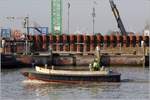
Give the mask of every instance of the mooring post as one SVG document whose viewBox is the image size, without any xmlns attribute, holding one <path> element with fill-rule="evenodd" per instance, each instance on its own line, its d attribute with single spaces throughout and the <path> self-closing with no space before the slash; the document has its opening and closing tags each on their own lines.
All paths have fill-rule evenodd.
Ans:
<svg viewBox="0 0 150 100">
<path fill-rule="evenodd" d="M 45 69 L 47 69 L 47 64 L 45 64 Z"/>
<path fill-rule="evenodd" d="M 26 38 L 25 43 L 26 47 L 25 48 L 26 53 L 25 51 L 26 56 L 28 53 L 28 40 Z"/>
<path fill-rule="evenodd" d="M 96 50 L 96 58 L 98 59 L 98 63 L 100 63 L 101 56 L 100 55 L 100 49 L 97 45 Z"/>
<path fill-rule="evenodd" d="M 143 68 L 145 68 L 145 45 L 144 41 L 141 41 L 141 45 L 143 49 Z"/>
<path fill-rule="evenodd" d="M 2 51 L 1 52 L 5 53 L 5 46 L 6 48 L 5 43 L 5 39 L 2 39 L 1 42 L 1 49 Z"/>
<path fill-rule="evenodd" d="M 54 70 L 54 66 L 52 64 L 52 70 Z"/>
</svg>

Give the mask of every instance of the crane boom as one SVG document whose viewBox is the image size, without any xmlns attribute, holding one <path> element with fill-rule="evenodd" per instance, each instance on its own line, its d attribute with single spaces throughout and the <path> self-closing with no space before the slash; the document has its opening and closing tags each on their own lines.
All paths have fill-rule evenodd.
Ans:
<svg viewBox="0 0 150 100">
<path fill-rule="evenodd" d="M 113 0 L 109 0 L 111 8 L 112 8 L 112 11 L 118 24 L 118 28 L 120 29 L 122 35 L 127 35 L 127 33 L 125 29 L 121 19 L 120 16 L 119 12 Z"/>
</svg>

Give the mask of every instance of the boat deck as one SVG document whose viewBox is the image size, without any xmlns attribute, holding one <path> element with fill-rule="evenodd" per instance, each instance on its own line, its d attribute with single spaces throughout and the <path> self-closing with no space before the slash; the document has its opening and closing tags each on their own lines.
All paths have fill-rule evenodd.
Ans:
<svg viewBox="0 0 150 100">
<path fill-rule="evenodd" d="M 104 76 L 109 75 L 107 76 L 112 75 L 119 75 L 119 73 L 115 73 L 110 71 L 105 70 L 103 71 L 80 71 L 66 70 L 56 70 L 48 69 L 40 67 L 37 67 L 36 65 L 36 71 L 35 72 L 43 73 L 43 74 L 58 75 L 70 75 L 68 76 L 72 75 L 71 76 L 77 75 L 75 76 L 102 76 L 106 75 Z"/>
<path fill-rule="evenodd" d="M 64 70 L 60 70 L 48 69 L 41 67 L 36 67 L 35 70 L 26 70 L 22 71 L 22 74 L 29 79 L 35 80 L 33 79 L 40 80 L 48 82 L 69 82 L 73 83 L 88 82 L 120 82 L 120 78 L 121 74 L 116 72 L 110 71 L 80 71 Z"/>
</svg>

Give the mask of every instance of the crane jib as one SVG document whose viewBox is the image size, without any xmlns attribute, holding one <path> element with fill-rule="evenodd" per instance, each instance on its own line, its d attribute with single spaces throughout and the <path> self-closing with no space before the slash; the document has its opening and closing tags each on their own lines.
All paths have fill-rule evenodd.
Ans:
<svg viewBox="0 0 150 100">
<path fill-rule="evenodd" d="M 119 12 L 116 6 L 117 5 L 115 5 L 113 0 L 109 0 L 111 8 L 112 8 L 112 11 L 114 15 L 118 25 L 118 27 L 120 30 L 122 35 L 127 35 L 127 33 L 125 29 L 119 14 Z"/>
</svg>

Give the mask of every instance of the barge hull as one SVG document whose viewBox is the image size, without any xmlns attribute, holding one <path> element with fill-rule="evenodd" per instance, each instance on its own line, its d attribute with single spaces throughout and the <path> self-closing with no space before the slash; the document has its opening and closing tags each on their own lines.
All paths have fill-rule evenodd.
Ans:
<svg viewBox="0 0 150 100">
<path fill-rule="evenodd" d="M 22 72 L 23 75 L 29 79 L 36 80 L 40 80 L 48 82 L 57 82 L 70 83 L 74 83 L 89 82 L 120 82 L 120 74 L 117 74 L 103 75 L 87 76 L 83 76 L 69 75 L 71 76 L 67 75 L 52 75 L 46 74 L 35 72 L 31 72 L 25 71 L 27 72 Z"/>
</svg>

